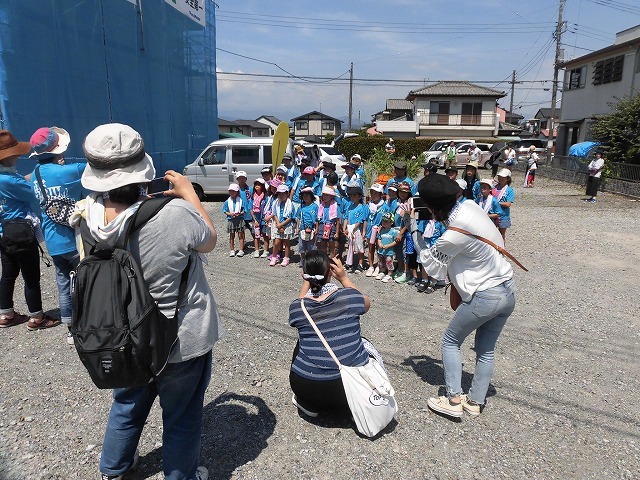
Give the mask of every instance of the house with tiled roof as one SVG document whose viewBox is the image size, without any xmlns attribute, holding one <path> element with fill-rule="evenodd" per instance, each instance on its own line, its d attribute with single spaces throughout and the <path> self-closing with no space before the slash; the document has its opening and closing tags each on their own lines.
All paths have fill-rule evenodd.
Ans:
<svg viewBox="0 0 640 480">
<path fill-rule="evenodd" d="M 274 116 L 266 115 L 262 115 L 256 119 L 256 121 L 265 125 L 269 128 L 269 136 L 272 137 L 275 133 L 275 131 L 281 120 Z"/>
<path fill-rule="evenodd" d="M 341 133 L 341 125 L 343 121 L 317 111 L 313 111 L 291 119 L 294 124 L 294 139 L 302 139 L 306 137 L 313 136 L 325 137 L 328 133 L 337 136 Z"/>
<path fill-rule="evenodd" d="M 463 81 L 440 81 L 411 92 L 410 91 L 405 100 L 413 104 L 414 119 L 405 121 L 387 121 L 381 120 L 376 122 L 377 131 L 389 136 L 399 137 L 416 136 L 440 138 L 478 138 L 496 136 L 499 126 L 499 118 L 496 114 L 496 104 L 499 99 L 505 96 L 505 92 Z"/>
</svg>

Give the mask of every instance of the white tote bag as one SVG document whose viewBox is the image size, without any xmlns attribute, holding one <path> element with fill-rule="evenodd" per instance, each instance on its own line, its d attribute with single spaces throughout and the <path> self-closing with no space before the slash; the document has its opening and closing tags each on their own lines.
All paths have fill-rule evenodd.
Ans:
<svg viewBox="0 0 640 480">
<path fill-rule="evenodd" d="M 366 365 L 359 367 L 351 367 L 342 365 L 313 320 L 310 316 L 304 304 L 304 299 L 301 299 L 301 306 L 304 313 L 330 355 L 338 366 L 341 376 L 347 400 L 358 431 L 368 437 L 374 437 L 389 424 L 397 412 L 398 406 L 394 396 L 394 390 L 384 369 L 375 358 L 370 358 Z"/>
</svg>

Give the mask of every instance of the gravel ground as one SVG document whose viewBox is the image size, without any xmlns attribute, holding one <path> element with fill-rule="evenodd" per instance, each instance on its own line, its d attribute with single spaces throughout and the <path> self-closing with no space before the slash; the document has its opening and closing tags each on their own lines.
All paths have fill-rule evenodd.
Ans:
<svg viewBox="0 0 640 480">
<path fill-rule="evenodd" d="M 517 197 L 513 210 L 514 226 L 508 232 L 507 247 L 531 270 L 527 273 L 515 269 L 518 303 L 498 343 L 495 370 L 487 406 L 482 416 L 454 422 L 430 412 L 425 401 L 444 385 L 439 341 L 451 314 L 444 293 L 418 294 L 412 286 L 380 283 L 360 275 L 354 280 L 372 299 L 371 311 L 362 318 L 363 333 L 375 343 L 383 355 L 395 387 L 400 408 L 396 422 L 375 442 L 359 437 L 348 423 L 321 419 L 309 424 L 290 403 L 288 368 L 297 332 L 287 325 L 287 306 L 297 295 L 301 271 L 295 266 L 269 268 L 264 259 L 229 258 L 219 202 L 207 203 L 222 237 L 209 259 L 207 271 L 219 305 L 226 335 L 215 347 L 213 375 L 206 395 L 201 463 L 209 468 L 212 479 L 307 479 L 375 477 L 386 479 L 449 478 L 640 478 L 640 413 L 632 396 L 640 390 L 640 319 L 636 312 L 635 289 L 640 273 L 640 259 L 636 248 L 640 240 L 640 204 L 624 197 L 601 194 L 596 204 L 582 203 L 583 191 L 576 186 L 539 178 L 535 189 L 521 189 L 521 174 L 515 178 Z M 110 392 L 95 389 L 72 348 L 65 344 L 63 327 L 34 333 L 21 326 L 0 331 L 0 479 L 96 479 L 102 439 L 110 401 Z M 156 404 L 140 441 L 141 464 L 130 479 L 161 478 L 161 416 Z M 43 270 L 44 308 L 57 308 L 53 269 Z M 464 382 L 469 383 L 474 366 L 470 339 L 463 346 Z M 20 285 L 16 294 L 17 308 L 25 310 Z"/>
</svg>

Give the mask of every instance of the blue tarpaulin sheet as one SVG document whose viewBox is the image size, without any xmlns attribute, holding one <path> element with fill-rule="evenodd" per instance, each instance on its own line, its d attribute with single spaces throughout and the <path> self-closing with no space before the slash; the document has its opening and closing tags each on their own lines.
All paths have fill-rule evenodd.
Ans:
<svg viewBox="0 0 640 480">
<path fill-rule="evenodd" d="M 586 157 L 593 148 L 594 148 L 601 144 L 598 142 L 587 141 L 572 145 L 569 150 L 569 156 Z"/>
<path fill-rule="evenodd" d="M 70 160 L 83 158 L 82 142 L 87 133 L 100 124 L 114 122 L 129 124 L 142 134 L 147 152 L 155 152 L 163 169 L 169 167 L 179 171 L 212 141 L 218 139 L 215 55 L 215 3 L 211 0 L 206 0 L 206 23 L 204 27 L 162 0 L 60 0 L 32 1 L 0 0 L 0 127 L 9 130 L 21 141 L 27 141 L 36 129 L 45 126 L 59 126 L 69 131 L 72 140 L 66 155 Z M 17 164 L 21 173 L 31 171 L 34 162 L 24 158 Z"/>
</svg>

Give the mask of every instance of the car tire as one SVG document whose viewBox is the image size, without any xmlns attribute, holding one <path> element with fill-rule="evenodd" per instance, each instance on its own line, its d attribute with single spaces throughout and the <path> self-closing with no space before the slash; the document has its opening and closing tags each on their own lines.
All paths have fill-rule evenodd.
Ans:
<svg viewBox="0 0 640 480">
<path fill-rule="evenodd" d="M 484 162 L 483 167 L 485 169 L 491 169 L 493 165 L 493 161 L 490 159 Z"/>
<path fill-rule="evenodd" d="M 197 184 L 192 184 L 194 190 L 200 201 L 204 201 L 205 199 L 205 195 L 203 190 L 201 186 Z"/>
</svg>

